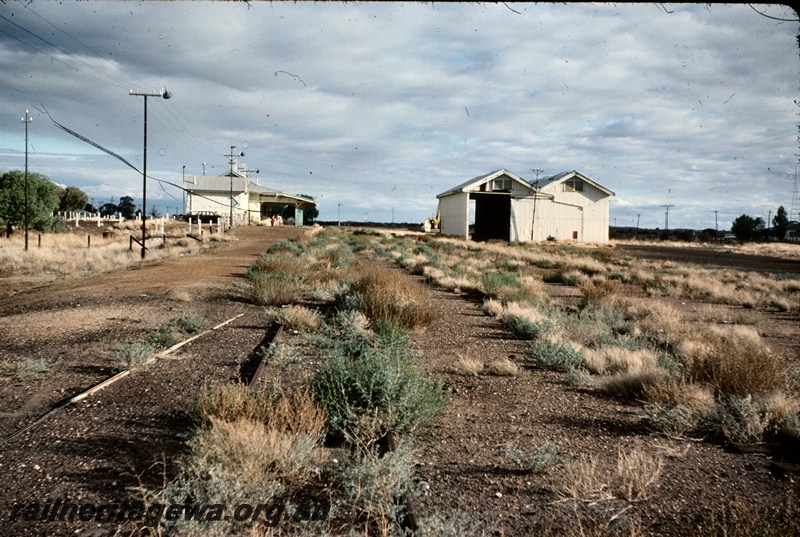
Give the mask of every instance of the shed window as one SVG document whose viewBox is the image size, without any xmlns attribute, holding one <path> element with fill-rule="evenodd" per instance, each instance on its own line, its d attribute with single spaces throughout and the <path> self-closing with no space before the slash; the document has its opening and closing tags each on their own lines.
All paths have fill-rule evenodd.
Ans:
<svg viewBox="0 0 800 537">
<path fill-rule="evenodd" d="M 584 185 L 583 181 L 579 180 L 569 180 L 564 182 L 564 192 L 582 192 L 584 189 Z"/>
<path fill-rule="evenodd" d="M 492 191 L 510 191 L 512 186 L 512 181 L 509 177 L 504 179 L 493 179 Z"/>
</svg>

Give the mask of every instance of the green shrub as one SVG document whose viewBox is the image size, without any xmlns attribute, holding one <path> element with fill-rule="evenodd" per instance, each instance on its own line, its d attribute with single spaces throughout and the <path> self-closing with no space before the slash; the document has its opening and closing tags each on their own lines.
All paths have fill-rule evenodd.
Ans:
<svg viewBox="0 0 800 537">
<path fill-rule="evenodd" d="M 520 449 L 515 445 L 511 443 L 506 445 L 504 454 L 507 459 L 512 462 L 521 470 L 531 473 L 544 473 L 566 462 L 568 456 L 561 454 L 562 442 L 554 441 L 546 438 L 540 445 L 534 445 L 529 449 L 524 451 Z"/>
<path fill-rule="evenodd" d="M 545 319 L 534 321 L 525 317 L 508 319 L 507 325 L 512 332 L 517 336 L 525 339 L 536 340 L 545 336 L 554 329 L 555 323 L 549 319 Z"/>
<path fill-rule="evenodd" d="M 24 380 L 37 375 L 44 374 L 50 371 L 53 362 L 46 358 L 33 359 L 35 358 L 28 358 L 10 363 L 0 365 L 0 376 L 6 376 L 13 377 L 20 380 Z"/>
<path fill-rule="evenodd" d="M 527 357 L 535 366 L 551 370 L 563 371 L 565 372 L 580 365 L 582 360 L 581 353 L 569 344 L 558 341 L 552 341 L 541 339 L 533 342 L 527 351 Z"/>
<path fill-rule="evenodd" d="M 192 313 L 188 313 L 170 320 L 168 326 L 186 335 L 193 335 L 201 332 L 209 328 L 211 323 L 202 316 Z"/>
<path fill-rule="evenodd" d="M 413 472 L 415 464 L 413 451 L 408 444 L 399 444 L 397 450 L 380 454 L 377 448 L 356 451 L 348 454 L 331 467 L 335 483 L 343 492 L 342 505 L 355 511 L 357 517 L 362 516 L 366 518 L 367 526 L 377 526 L 367 534 L 389 534 L 385 530 L 392 526 L 398 529 L 403 515 L 403 505 L 398 501 L 402 496 L 414 496 Z"/>
<path fill-rule="evenodd" d="M 517 276 L 511 273 L 491 271 L 483 274 L 481 278 L 481 288 L 486 296 L 497 298 L 504 298 L 507 293 L 511 290 L 519 289 L 522 285 Z"/>
<path fill-rule="evenodd" d="M 133 369 L 142 365 L 148 361 L 153 355 L 157 351 L 157 347 L 151 341 L 138 341 L 121 345 L 116 349 L 115 358 L 128 368 Z"/>
<path fill-rule="evenodd" d="M 448 396 L 438 381 L 429 379 L 428 375 L 414 366 L 409 357 L 400 352 L 383 349 L 371 349 L 357 358 L 349 358 L 339 355 L 330 356 L 321 366 L 310 385 L 316 402 L 325 410 L 328 429 L 335 436 L 346 437 L 350 435 L 374 435 L 375 440 L 382 437 L 389 431 L 401 435 L 422 426 L 438 415 L 447 404 Z M 362 427 L 371 429 L 363 432 Z"/>
</svg>

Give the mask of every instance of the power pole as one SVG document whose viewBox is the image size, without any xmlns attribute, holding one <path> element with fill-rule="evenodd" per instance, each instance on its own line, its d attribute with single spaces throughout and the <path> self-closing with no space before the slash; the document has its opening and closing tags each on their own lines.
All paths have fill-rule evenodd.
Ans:
<svg viewBox="0 0 800 537">
<path fill-rule="evenodd" d="M 791 208 L 789 216 L 790 221 L 794 218 L 800 219 L 800 185 L 798 182 L 798 163 L 796 163 L 796 168 L 794 176 L 793 189 Z"/>
<path fill-rule="evenodd" d="M 534 192 L 534 197 L 532 218 L 531 237 L 531 241 L 534 241 L 535 224 L 536 204 L 538 196 L 539 191 L 538 187 L 539 177 L 539 173 L 545 170 L 538 168 L 532 168 L 532 170 L 536 175 L 536 179 L 533 184 Z"/>
<path fill-rule="evenodd" d="M 714 210 L 715 216 L 715 230 L 717 234 L 718 232 L 718 210 Z M 716 240 L 716 237 L 715 238 Z"/>
<path fill-rule="evenodd" d="M 338 217 L 338 226 L 341 226 L 341 208 L 342 204 L 340 201 L 337 205 Z"/>
<path fill-rule="evenodd" d="M 668 224 L 669 209 L 670 207 L 674 207 L 674 205 L 661 205 L 661 206 L 666 208 L 665 219 L 665 230 L 668 234 L 669 229 Z"/>
<path fill-rule="evenodd" d="M 234 165 L 236 162 L 236 157 L 246 155 L 243 151 L 238 154 L 234 154 L 233 151 L 236 146 L 231 145 L 231 153 L 223 156 L 228 157 L 230 166 L 230 204 L 229 227 L 233 229 L 233 205 L 234 201 L 233 194 L 233 187 Z"/>
<path fill-rule="evenodd" d="M 24 250 L 28 252 L 29 226 L 29 183 L 28 160 L 28 125 L 32 122 L 32 118 L 30 118 L 28 110 L 25 110 L 25 117 L 22 118 L 22 122 L 25 123 L 25 203 L 25 233 Z"/>
</svg>

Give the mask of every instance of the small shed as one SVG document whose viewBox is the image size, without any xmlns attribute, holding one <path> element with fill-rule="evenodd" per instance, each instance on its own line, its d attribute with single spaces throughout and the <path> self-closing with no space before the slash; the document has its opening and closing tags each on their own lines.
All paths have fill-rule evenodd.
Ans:
<svg viewBox="0 0 800 537">
<path fill-rule="evenodd" d="M 564 172 L 532 182 L 527 181 L 504 168 L 490 173 L 476 177 L 438 195 L 440 210 L 440 230 L 443 235 L 455 236 L 478 241 L 493 239 L 521 242 L 552 239 L 603 243 L 608 242 L 609 224 L 609 200 L 615 193 L 576 171 Z M 470 222 L 474 217 L 474 228 L 470 236 Z"/>
</svg>

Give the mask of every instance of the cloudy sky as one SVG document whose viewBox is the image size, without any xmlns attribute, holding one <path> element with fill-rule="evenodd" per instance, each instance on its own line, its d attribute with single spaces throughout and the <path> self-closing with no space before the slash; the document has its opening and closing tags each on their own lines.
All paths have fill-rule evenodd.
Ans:
<svg viewBox="0 0 800 537">
<path fill-rule="evenodd" d="M 797 13 L 786 7 L 761 5 L 639 4 L 316 3 L 250 2 L 68 2 L 2 0 L 0 8 L 0 172 L 24 168 L 24 111 L 30 110 L 30 168 L 63 185 L 80 187 L 98 204 L 126 195 L 141 199 L 141 175 L 118 160 L 56 127 L 54 121 L 117 153 L 141 170 L 144 98 L 129 96 L 130 89 L 153 93 L 166 85 L 173 99 L 148 98 L 148 176 L 180 184 L 184 175 L 224 174 L 232 145 L 262 185 L 318 199 L 321 219 L 421 222 L 436 212 L 436 195 L 471 178 L 503 167 L 529 180 L 575 169 L 614 191 L 611 224 L 663 228 L 668 204 L 670 228 L 725 228 L 741 213 L 766 218 L 782 204 L 790 211 L 798 156 L 799 69 Z M 148 205 L 172 212 L 183 203 L 180 190 L 148 181 Z"/>
</svg>

